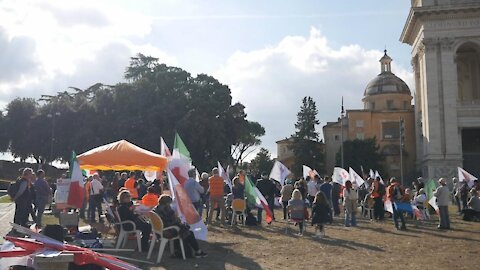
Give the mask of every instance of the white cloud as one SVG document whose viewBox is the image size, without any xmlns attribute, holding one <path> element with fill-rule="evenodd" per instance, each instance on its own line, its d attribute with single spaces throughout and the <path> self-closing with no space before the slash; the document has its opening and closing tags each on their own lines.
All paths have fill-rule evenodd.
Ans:
<svg viewBox="0 0 480 270">
<path fill-rule="evenodd" d="M 276 141 L 287 137 L 294 133 L 294 124 L 304 96 L 312 96 L 316 102 L 319 114 L 318 119 L 322 122 L 316 129 L 320 132 L 323 125 L 328 121 L 334 121 L 339 117 L 341 99 L 343 95 L 346 109 L 363 109 L 362 99 L 365 87 L 371 79 L 380 73 L 380 66 L 378 61 L 384 52 L 376 50 L 368 50 L 354 44 L 333 48 L 328 43 L 327 37 L 323 36 L 316 28 L 312 28 L 308 37 L 298 36 L 288 36 L 282 39 L 278 44 L 261 49 L 247 52 L 236 52 L 229 58 L 224 66 L 216 72 L 215 76 L 231 87 L 234 101 L 242 102 L 246 107 L 249 119 L 260 122 L 266 129 L 266 135 L 262 138 L 263 146 L 268 149 L 276 156 Z M 392 69 L 411 86 L 412 76 L 409 70 L 396 66 L 394 61 Z M 396 55 L 390 55 L 393 59 Z"/>
</svg>

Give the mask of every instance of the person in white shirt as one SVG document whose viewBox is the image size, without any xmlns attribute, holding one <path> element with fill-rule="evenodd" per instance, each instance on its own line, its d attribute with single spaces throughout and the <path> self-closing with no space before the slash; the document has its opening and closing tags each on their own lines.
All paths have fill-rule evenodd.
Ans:
<svg viewBox="0 0 480 270">
<path fill-rule="evenodd" d="M 433 195 L 438 198 L 437 199 L 437 204 L 439 208 L 439 217 L 440 217 L 439 221 L 438 229 L 450 229 L 450 222 L 449 217 L 448 208 L 450 201 L 450 192 L 446 184 L 446 179 L 441 177 L 438 181 L 440 185 L 436 190 Z"/>
<path fill-rule="evenodd" d="M 97 208 L 98 212 L 99 222 L 102 222 L 101 213 L 102 215 L 102 201 L 103 195 L 102 193 L 104 188 L 100 181 L 100 178 L 97 172 L 93 175 L 93 179 L 90 185 L 90 189 L 88 192 L 90 193 L 89 200 L 89 207 L 88 212 L 90 220 L 90 222 L 95 222 L 95 211 Z"/>
<path fill-rule="evenodd" d="M 345 224 L 344 222 L 345 227 L 353 226 L 354 228 L 357 224 L 356 223 L 356 217 L 357 205 L 358 195 L 357 190 L 353 189 L 351 181 L 347 180 L 345 183 L 345 187 L 343 191 L 344 202 L 345 214 Z"/>
</svg>

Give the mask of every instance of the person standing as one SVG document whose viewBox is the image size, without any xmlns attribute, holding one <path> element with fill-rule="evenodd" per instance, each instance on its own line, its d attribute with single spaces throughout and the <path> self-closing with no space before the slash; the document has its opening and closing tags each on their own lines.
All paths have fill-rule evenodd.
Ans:
<svg viewBox="0 0 480 270">
<path fill-rule="evenodd" d="M 388 187 L 386 195 L 389 200 L 391 201 L 393 210 L 393 219 L 395 226 L 397 230 L 406 230 L 405 217 L 404 219 L 403 213 L 404 212 L 399 209 L 398 210 L 397 204 L 403 202 L 403 200 L 405 193 L 403 189 L 397 181 L 393 176 L 390 180 L 390 184 Z M 401 226 L 399 226 L 398 221 L 399 218 L 401 222 Z"/>
<path fill-rule="evenodd" d="M 138 200 L 138 192 L 137 188 L 138 184 L 136 180 L 135 172 L 130 172 L 130 176 L 125 183 L 125 188 L 127 188 L 130 193 L 132 199 L 136 200 L 137 198 Z"/>
<path fill-rule="evenodd" d="M 331 200 L 332 189 L 331 180 L 332 180 L 330 176 L 325 176 L 325 181 L 322 185 L 321 183 L 319 190 L 324 193 L 326 200 L 329 205 L 330 209 L 331 212 L 329 216 L 332 219 L 328 222 L 331 224 L 333 220 L 332 217 L 333 216 L 332 209 L 332 198 Z"/>
<path fill-rule="evenodd" d="M 137 189 L 138 193 L 138 198 L 140 201 L 143 197 L 143 196 L 147 194 L 147 186 L 144 179 L 139 179 L 138 181 L 138 185 Z"/>
<path fill-rule="evenodd" d="M 18 189 L 14 196 L 12 200 L 15 202 L 15 206 L 14 223 L 27 228 L 28 215 L 29 217 L 32 202 L 31 197 L 30 191 L 28 187 L 30 179 L 33 175 L 33 170 L 30 168 L 25 168 L 22 172 L 22 176 L 17 179 L 15 184 L 18 186 Z"/>
<path fill-rule="evenodd" d="M 334 216 L 339 216 L 340 212 L 339 202 L 340 198 L 341 186 L 339 183 L 335 182 L 333 182 L 332 185 L 332 194 L 331 192 L 332 200 L 332 204 L 333 208 Z"/>
<path fill-rule="evenodd" d="M 202 212 L 202 208 L 203 204 L 201 197 L 205 190 L 204 189 L 200 184 L 200 183 L 195 180 L 196 173 L 196 169 L 189 169 L 188 174 L 189 178 L 185 181 L 184 186 L 185 190 L 190 198 L 193 205 L 199 214 Z"/>
<path fill-rule="evenodd" d="M 275 184 L 268 178 L 268 174 L 266 172 L 262 172 L 261 177 L 261 179 L 258 179 L 257 182 L 256 186 L 258 189 L 262 194 L 267 202 L 268 206 L 272 213 L 272 217 L 275 221 L 274 210 L 275 191 L 276 187 Z M 258 223 L 260 224 L 262 219 L 262 215 L 263 209 L 259 207 L 258 209 L 257 216 Z"/>
<path fill-rule="evenodd" d="M 202 195 L 202 201 L 205 206 L 206 218 L 208 218 L 209 210 L 209 176 L 207 172 L 202 172 L 200 182 L 199 182 L 202 187 L 203 187 L 205 192 Z M 203 209 L 202 212 L 199 213 L 200 216 L 202 216 Z"/>
<path fill-rule="evenodd" d="M 102 196 L 103 186 L 100 181 L 100 178 L 97 172 L 93 175 L 93 179 L 90 184 L 90 188 L 89 205 L 88 213 L 89 213 L 90 222 L 95 222 L 95 211 L 97 208 L 98 212 L 99 222 L 102 222 L 101 216 L 102 212 L 102 205 L 101 205 L 103 197 Z"/>
<path fill-rule="evenodd" d="M 35 200 L 35 208 L 36 224 L 37 228 L 42 228 L 42 219 L 43 213 L 47 204 L 51 198 L 52 194 L 52 190 L 44 178 L 45 174 L 43 170 L 37 170 L 37 177 L 38 177 L 34 183 L 34 187 L 36 195 Z"/>
<path fill-rule="evenodd" d="M 450 224 L 448 208 L 449 204 L 450 198 L 449 199 L 450 192 L 446 184 L 446 179 L 441 177 L 438 181 L 440 185 L 436 190 L 433 195 L 437 198 L 437 204 L 439 208 L 439 222 L 438 229 L 450 229 Z"/>
<path fill-rule="evenodd" d="M 286 183 L 282 188 L 280 192 L 281 194 L 281 198 L 283 209 L 283 220 L 286 220 L 288 217 L 288 202 L 292 197 L 293 187 L 292 183 L 290 179 L 289 178 L 286 182 Z"/>
<path fill-rule="evenodd" d="M 315 178 L 310 178 L 310 179 L 307 183 L 307 188 L 308 198 L 310 206 L 314 205 L 313 204 L 313 201 L 318 191 L 317 186 L 317 182 Z"/>
<path fill-rule="evenodd" d="M 127 180 L 127 174 L 126 172 L 122 172 L 120 178 L 118 182 L 118 185 L 119 189 L 123 187 L 125 187 L 125 183 Z"/>
<path fill-rule="evenodd" d="M 207 224 L 211 224 L 214 210 L 217 203 L 220 210 L 221 216 L 221 224 L 224 225 L 225 223 L 225 213 L 226 211 L 224 197 L 224 180 L 219 174 L 218 168 L 212 168 L 212 176 L 208 179 L 209 185 L 209 190 L 210 194 L 209 203 L 210 204 L 207 221 Z"/>
<path fill-rule="evenodd" d="M 356 219 L 357 203 L 358 197 L 357 190 L 353 189 L 352 186 L 352 182 L 348 180 L 345 183 L 345 188 L 343 191 L 344 204 L 345 212 L 345 221 L 344 223 L 345 227 L 353 226 L 354 228 L 357 224 L 356 223 Z"/>
<path fill-rule="evenodd" d="M 374 181 L 372 185 L 371 194 L 372 199 L 373 197 L 374 203 L 374 216 L 375 220 L 383 220 L 384 218 L 384 212 L 385 212 L 384 208 L 383 197 L 385 193 L 385 186 L 380 182 L 380 178 L 378 176 Z"/>
<path fill-rule="evenodd" d="M 316 236 L 314 237 L 321 238 L 325 236 L 325 232 L 324 227 L 327 222 L 331 222 L 331 214 L 332 214 L 329 202 L 327 200 L 325 194 L 321 191 L 317 192 L 317 193 L 313 203 L 311 217 L 312 215 L 311 225 L 315 227 Z"/>
</svg>

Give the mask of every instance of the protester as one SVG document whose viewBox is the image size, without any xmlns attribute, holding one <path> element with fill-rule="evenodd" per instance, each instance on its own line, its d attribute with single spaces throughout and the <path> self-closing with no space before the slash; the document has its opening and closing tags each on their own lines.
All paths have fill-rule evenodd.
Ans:
<svg viewBox="0 0 480 270">
<path fill-rule="evenodd" d="M 332 204 L 334 215 L 335 216 L 339 216 L 340 214 L 339 199 L 340 201 L 341 186 L 339 183 L 335 182 L 333 182 L 332 185 L 332 190 L 331 194 L 332 198 Z"/>
<path fill-rule="evenodd" d="M 153 207 L 157 206 L 159 197 L 155 192 L 155 188 L 152 186 L 151 186 L 147 188 L 147 194 L 146 194 L 143 196 L 141 201 L 142 205 L 144 205 L 148 207 Z"/>
<path fill-rule="evenodd" d="M 437 228 L 440 229 L 450 229 L 450 221 L 449 216 L 448 209 L 450 198 L 449 199 L 450 192 L 446 184 L 446 179 L 441 177 L 438 181 L 440 185 L 436 190 L 433 195 L 437 198 L 437 204 L 439 208 L 439 224 Z"/>
<path fill-rule="evenodd" d="M 138 184 L 136 178 L 135 172 L 130 172 L 130 176 L 125 183 L 125 186 L 129 191 L 131 195 L 132 199 L 136 200 L 136 199 L 140 198 L 138 196 L 138 192 L 137 188 Z"/>
<path fill-rule="evenodd" d="M 121 177 L 120 172 L 115 172 L 115 174 L 112 180 L 110 185 L 111 187 L 111 194 L 112 198 L 114 198 L 118 195 L 119 189 L 120 188 L 119 184 Z"/>
<path fill-rule="evenodd" d="M 397 182 L 396 178 L 392 177 L 390 180 L 390 184 L 387 189 L 386 195 L 387 199 L 389 199 L 392 205 L 393 211 L 393 219 L 395 226 L 397 230 L 406 230 L 406 225 L 402 210 L 398 208 L 397 204 L 403 202 L 404 195 L 405 193 L 403 187 Z M 401 227 L 398 223 L 398 219 L 400 219 L 401 223 Z"/>
<path fill-rule="evenodd" d="M 143 196 L 147 194 L 147 186 L 144 179 L 139 179 L 137 183 L 138 183 L 137 189 L 138 191 L 138 197 L 139 199 L 143 198 Z"/>
<path fill-rule="evenodd" d="M 470 192 L 471 196 L 467 204 L 468 208 L 462 211 L 463 215 L 463 220 L 468 221 L 480 221 L 480 201 L 479 192 L 473 188 L 472 188 Z"/>
<path fill-rule="evenodd" d="M 118 197 L 119 205 L 117 209 L 119 216 L 121 221 L 131 221 L 135 223 L 136 229 L 142 231 L 141 243 L 141 247 L 143 252 L 148 251 L 149 247 L 149 241 L 151 230 L 151 225 L 147 222 L 142 219 L 138 214 L 134 213 L 134 208 L 131 196 L 128 190 L 124 190 L 119 193 Z M 123 224 L 123 228 L 126 230 L 131 230 L 133 229 L 131 224 Z"/>
<path fill-rule="evenodd" d="M 345 188 L 343 191 L 344 204 L 345 212 L 345 219 L 344 226 L 346 227 L 353 226 L 357 226 L 356 221 L 356 215 L 357 207 L 358 195 L 356 190 L 352 188 L 352 183 L 348 179 L 345 183 Z"/>
<path fill-rule="evenodd" d="M 467 181 L 464 180 L 460 182 L 460 186 L 459 195 L 462 207 L 462 210 L 467 209 L 467 207 L 469 192 L 470 188 L 469 187 Z"/>
<path fill-rule="evenodd" d="M 299 221 L 297 223 L 299 227 L 299 235 L 303 235 L 304 228 L 304 224 L 305 214 L 307 210 L 306 203 L 305 205 L 305 200 L 302 198 L 301 193 L 298 189 L 295 189 L 292 194 L 292 199 L 288 201 L 288 209 L 290 214 L 290 218 L 293 220 Z"/>
<path fill-rule="evenodd" d="M 457 212 L 460 213 L 461 213 L 462 209 L 461 204 L 460 192 L 461 186 L 461 182 L 459 182 L 457 177 L 453 177 L 452 180 L 453 184 L 453 188 L 452 193 L 454 200 L 455 204 L 457 207 Z"/>
<path fill-rule="evenodd" d="M 280 192 L 281 194 L 281 198 L 283 209 L 283 220 L 286 220 L 288 217 L 288 213 L 287 209 L 288 205 L 288 201 L 292 198 L 293 186 L 290 179 L 288 180 L 287 180 L 285 185 L 282 188 Z"/>
<path fill-rule="evenodd" d="M 273 220 L 275 220 L 274 209 L 275 193 L 276 187 L 274 183 L 268 178 L 268 174 L 266 172 L 262 172 L 261 177 L 261 179 L 258 179 L 257 182 L 256 186 L 258 189 L 262 194 L 267 202 L 268 206 L 272 212 L 272 216 Z M 262 212 L 263 208 L 259 207 L 258 206 L 257 219 L 259 224 L 261 223 L 262 217 Z"/>
<path fill-rule="evenodd" d="M 102 202 L 103 198 L 102 193 L 104 188 L 102 184 L 100 182 L 100 178 L 97 172 L 93 175 L 93 179 L 90 184 L 90 188 L 89 193 L 90 191 L 89 202 L 89 208 L 88 210 L 90 222 L 95 222 L 95 211 L 97 208 L 98 212 L 99 222 L 102 222 L 101 213 L 102 215 Z"/>
<path fill-rule="evenodd" d="M 43 170 L 37 170 L 37 178 L 34 184 L 35 192 L 36 193 L 35 198 L 35 208 L 36 224 L 37 228 L 42 228 L 42 219 L 43 213 L 47 204 L 51 199 L 52 195 L 52 191 L 50 187 L 44 178 L 45 174 Z"/>
<path fill-rule="evenodd" d="M 158 196 L 160 196 L 162 193 L 162 188 L 161 181 L 159 179 L 155 179 L 151 185 L 154 189 L 154 193 Z"/>
<path fill-rule="evenodd" d="M 374 200 L 374 216 L 375 220 L 383 220 L 384 218 L 384 212 L 385 212 L 384 208 L 383 197 L 385 194 L 385 186 L 380 182 L 380 178 L 378 176 L 374 181 L 372 185 L 371 194 L 371 196 Z"/>
<path fill-rule="evenodd" d="M 206 217 L 208 217 L 209 207 L 209 184 L 208 179 L 209 181 L 209 176 L 207 172 L 203 172 L 201 175 L 200 180 L 200 184 L 204 189 L 205 192 L 201 195 L 202 199 L 202 201 L 205 207 Z M 202 217 L 202 213 L 200 211 L 199 215 Z"/>
<path fill-rule="evenodd" d="M 315 226 L 315 237 L 322 238 L 320 237 L 325 237 L 325 231 L 324 227 L 326 223 L 331 221 L 331 210 L 330 205 L 327 200 L 326 195 L 322 191 L 318 191 L 316 195 L 312 207 L 312 215 L 311 213 L 312 218 L 311 222 L 312 226 Z"/>
<path fill-rule="evenodd" d="M 221 224 L 224 225 L 225 223 L 225 214 L 226 210 L 225 206 L 223 190 L 224 181 L 222 177 L 219 176 L 218 168 L 212 168 L 212 176 L 208 179 L 209 185 L 209 190 L 210 194 L 209 203 L 210 204 L 209 213 L 207 219 L 207 224 L 211 224 L 213 216 L 213 212 L 216 205 L 219 207 L 221 215 Z"/>
<path fill-rule="evenodd" d="M 85 211 L 87 207 L 87 203 L 88 205 L 90 202 L 91 184 L 92 179 L 93 181 L 93 176 L 89 176 L 85 181 L 84 189 L 85 191 L 85 198 L 83 202 L 82 206 L 79 210 L 79 218 L 85 219 Z M 88 213 L 87 211 L 87 217 L 88 215 L 89 211 Z M 116 200 L 115 198 L 114 202 Z"/>
<path fill-rule="evenodd" d="M 423 188 L 421 188 L 417 193 L 412 202 L 412 204 L 416 206 L 420 211 L 422 214 L 422 219 L 428 219 L 428 216 L 426 216 L 427 212 L 423 210 L 425 210 L 425 204 L 427 201 L 427 197 Z"/>
<path fill-rule="evenodd" d="M 121 175 L 121 177 L 118 184 L 119 185 L 119 189 L 123 187 L 125 187 L 125 183 L 127 180 L 127 174 L 126 172 L 122 172 Z"/>
<path fill-rule="evenodd" d="M 244 200 L 245 198 L 245 189 L 243 185 L 242 185 L 239 177 L 237 176 L 233 178 L 232 183 L 233 181 L 232 191 L 233 199 L 240 199 Z"/>
<path fill-rule="evenodd" d="M 186 248 L 192 248 L 194 251 L 194 256 L 197 258 L 207 257 L 207 253 L 201 250 L 195 237 L 192 231 L 190 231 L 189 226 L 181 222 L 179 218 L 176 216 L 175 211 L 171 207 L 172 199 L 169 195 L 163 194 L 165 195 L 161 195 L 158 201 L 158 205 L 155 210 L 162 220 L 165 228 L 172 226 L 177 226 L 180 228 L 180 232 L 174 229 L 170 229 L 163 232 L 163 236 L 167 238 L 171 238 L 180 235 Z"/>
<path fill-rule="evenodd" d="M 185 181 L 184 186 L 185 190 L 187 193 L 193 205 L 199 214 L 202 212 L 203 203 L 201 197 L 205 190 L 204 189 L 195 179 L 196 174 L 196 170 L 191 168 L 188 172 L 188 174 L 189 178 Z"/>
<path fill-rule="evenodd" d="M 28 188 L 29 183 L 33 175 L 33 170 L 30 168 L 23 169 L 21 177 L 18 178 L 15 183 L 16 187 L 18 188 L 14 195 L 12 200 L 15 202 L 15 206 L 14 223 L 27 228 L 28 217 L 30 213 L 32 203 L 30 191 Z"/>
</svg>

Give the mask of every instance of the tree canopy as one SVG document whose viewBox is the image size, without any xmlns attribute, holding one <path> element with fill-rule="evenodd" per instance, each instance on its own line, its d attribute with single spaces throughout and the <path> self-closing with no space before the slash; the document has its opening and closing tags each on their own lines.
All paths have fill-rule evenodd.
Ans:
<svg viewBox="0 0 480 270">
<path fill-rule="evenodd" d="M 250 170 L 256 174 L 261 174 L 259 173 L 265 172 L 269 173 L 271 170 L 273 166 L 274 162 L 269 151 L 262 147 L 250 164 Z"/>
<path fill-rule="evenodd" d="M 302 105 L 299 112 L 297 114 L 297 121 L 295 125 L 296 130 L 294 135 L 292 135 L 293 141 L 291 148 L 293 149 L 295 160 L 292 172 L 297 175 L 302 175 L 302 165 L 306 165 L 322 173 L 324 172 L 323 155 L 324 157 L 319 139 L 319 135 L 315 127 L 320 123 L 317 118 L 318 111 L 316 107 L 316 104 L 311 97 L 304 97 L 302 101 Z"/>
<path fill-rule="evenodd" d="M 14 156 L 24 159 L 30 156 L 47 161 L 58 159 L 69 160 L 72 149 L 81 153 L 97 146 L 119 140 L 125 139 L 139 146 L 154 152 L 160 152 L 160 135 L 164 138 L 168 145 L 172 145 L 175 132 L 179 133 L 192 155 L 193 162 L 200 170 L 208 170 L 215 165 L 217 160 L 231 162 L 230 154 L 234 149 L 239 148 L 244 151 L 235 159 L 241 161 L 249 147 L 258 145 L 265 130 L 259 123 L 247 120 L 244 106 L 240 103 L 232 104 L 230 88 L 209 75 L 200 74 L 195 77 L 183 69 L 159 63 L 157 58 L 139 54 L 131 59 L 130 66 L 126 68 L 125 78 L 129 81 L 110 86 L 98 83 L 86 89 L 72 87 L 55 95 L 45 95 L 38 101 L 30 98 L 16 99 L 8 104 L 5 115 L 0 116 L 0 124 L 6 128 L 1 128 L 0 139 L 4 136 L 8 143 L 0 144 L 0 150 L 5 150 L 6 145 Z"/>
</svg>

